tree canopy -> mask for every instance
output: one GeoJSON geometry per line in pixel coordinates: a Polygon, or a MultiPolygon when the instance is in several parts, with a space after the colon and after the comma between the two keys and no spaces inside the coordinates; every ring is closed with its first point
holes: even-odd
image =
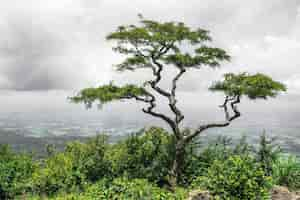
{"type": "Polygon", "coordinates": [[[224,80],[215,82],[210,88],[211,91],[219,91],[223,92],[228,96],[246,96],[251,99],[266,99],[269,97],[276,97],[280,91],[286,91],[286,86],[279,82],[272,80],[272,78],[266,75],[259,73],[252,75],[248,73],[232,74],[234,73],[228,73],[224,75],[224,80]]]}
{"type": "Polygon", "coordinates": [[[190,28],[183,23],[179,22],[168,22],[162,23],[151,20],[146,20],[141,17],[140,26],[133,25],[125,26],[121,26],[114,32],[108,35],[106,39],[117,41],[117,46],[113,49],[122,54],[128,55],[124,62],[116,66],[119,71],[128,70],[132,70],[140,68],[154,68],[155,63],[159,61],[165,64],[171,65],[171,64],[179,68],[197,68],[202,65],[208,65],[214,67],[220,65],[220,61],[225,60],[229,60],[229,57],[224,50],[218,48],[206,46],[211,39],[208,31],[200,28],[194,30],[190,28]],[[183,53],[182,46],[188,44],[194,47],[191,51],[183,53]]]}
{"type": "Polygon", "coordinates": [[[144,88],[135,86],[136,85],[129,84],[122,87],[117,86],[115,85],[111,82],[110,84],[102,86],[95,88],[88,88],[84,89],[76,96],[71,98],[72,101],[77,103],[79,102],[83,102],[88,106],[86,107],[91,107],[93,102],[98,101],[100,105],[113,101],[132,98],[141,99],[144,97],[147,98],[148,94],[144,88]]]}

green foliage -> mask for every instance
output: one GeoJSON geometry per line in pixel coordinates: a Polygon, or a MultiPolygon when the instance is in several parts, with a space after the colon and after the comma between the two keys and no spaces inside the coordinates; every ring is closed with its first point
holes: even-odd
{"type": "Polygon", "coordinates": [[[229,60],[229,57],[224,50],[217,48],[213,48],[205,46],[203,46],[199,48],[195,49],[196,55],[192,55],[187,53],[176,53],[168,55],[166,55],[163,59],[166,65],[167,64],[173,64],[178,67],[180,68],[184,67],[188,68],[189,67],[196,67],[202,65],[207,65],[213,67],[219,66],[220,65],[220,61],[225,60],[229,60]]]}
{"type": "Polygon", "coordinates": [[[30,178],[35,168],[35,165],[33,161],[31,156],[24,154],[17,154],[11,151],[9,147],[0,145],[0,199],[6,199],[13,198],[14,196],[22,194],[26,189],[26,182],[28,178],[30,178]]]}
{"type": "MultiPolygon", "coordinates": [[[[229,157],[233,154],[231,146],[230,148],[231,141],[229,138],[225,137],[219,137],[215,140],[217,141],[210,142],[207,146],[203,147],[202,148],[200,152],[199,153],[199,148],[201,148],[201,146],[196,147],[196,148],[193,153],[190,149],[191,147],[187,147],[187,153],[185,163],[183,176],[185,176],[185,181],[188,185],[195,179],[200,176],[206,175],[207,173],[208,168],[213,164],[215,160],[225,161],[229,157]]],[[[193,143],[190,145],[193,146],[193,143]]]]}
{"type": "Polygon", "coordinates": [[[244,95],[252,99],[256,99],[261,98],[266,99],[269,97],[276,97],[280,91],[286,91],[286,87],[282,83],[272,80],[272,78],[263,74],[258,73],[253,75],[246,73],[241,73],[236,75],[232,73],[228,73],[224,75],[224,81],[219,81],[213,84],[210,88],[210,90],[215,91],[220,91],[224,92],[227,96],[240,96],[244,95]]]}
{"type": "Polygon", "coordinates": [[[106,154],[109,154],[108,150],[110,146],[108,143],[108,137],[105,135],[99,135],[87,141],[86,143],[76,142],[69,143],[66,148],[65,151],[66,156],[71,157],[72,161],[79,171],[84,174],[87,179],[92,182],[97,181],[104,177],[111,177],[111,161],[106,158],[106,154]]]}
{"type": "MultiPolygon", "coordinates": [[[[109,199],[118,200],[181,200],[186,199],[187,193],[185,190],[178,188],[174,193],[158,187],[154,185],[143,179],[134,179],[130,180],[123,178],[119,178],[112,181],[103,180],[99,182],[88,187],[85,192],[74,194],[66,194],[60,195],[56,197],[50,198],[48,199],[59,200],[111,200],[109,199]]],[[[32,197],[31,200],[38,199],[40,198],[32,197]]]]}
{"type": "Polygon", "coordinates": [[[67,156],[63,153],[59,153],[51,157],[46,160],[43,167],[41,167],[33,173],[32,180],[32,188],[33,192],[41,194],[53,195],[59,191],[63,191],[70,192],[76,190],[80,187],[83,187],[86,178],[77,168],[71,157],[67,156]]]}
{"type": "MultiPolygon", "coordinates": [[[[185,199],[188,189],[178,189],[173,194],[163,189],[166,185],[174,153],[174,137],[161,128],[152,127],[132,135],[126,139],[115,144],[109,144],[107,136],[100,135],[85,142],[75,141],[67,144],[66,148],[61,152],[52,151],[44,160],[33,161],[29,155],[13,153],[7,146],[0,146],[0,199],[16,198],[14,199],[26,199],[103,199],[185,199]]],[[[300,189],[300,163],[295,157],[286,158],[278,154],[278,149],[266,135],[262,135],[259,146],[255,149],[250,145],[244,136],[236,145],[229,137],[219,137],[216,141],[203,145],[195,140],[187,146],[182,175],[179,184],[187,188],[191,186],[209,190],[220,199],[253,199],[267,196],[269,187],[273,184],[283,185],[293,189],[300,189]]]]}
{"type": "Polygon", "coordinates": [[[272,185],[271,182],[271,178],[264,175],[264,172],[251,156],[247,156],[243,157],[239,156],[232,156],[224,162],[216,160],[213,164],[208,170],[208,174],[204,177],[200,177],[194,181],[193,186],[199,186],[205,189],[208,189],[212,194],[216,196],[216,199],[241,200],[245,200],[268,199],[268,192],[272,185]]]}
{"type": "Polygon", "coordinates": [[[196,146],[196,148],[193,153],[189,150],[191,145],[193,146],[193,143],[187,147],[187,151],[185,167],[184,171],[185,181],[189,184],[195,179],[200,176],[205,176],[209,168],[216,160],[224,162],[230,157],[236,155],[242,156],[246,156],[250,155],[253,151],[253,147],[246,142],[246,137],[242,137],[240,141],[235,145],[233,145],[231,138],[224,136],[219,136],[216,140],[211,142],[207,145],[203,147],[200,145],[196,146]]]}
{"type": "Polygon", "coordinates": [[[211,41],[211,38],[206,30],[200,28],[193,30],[181,22],[159,22],[151,20],[146,20],[142,18],[139,25],[120,26],[115,32],[108,35],[106,39],[117,41],[117,46],[113,49],[118,52],[130,56],[122,63],[116,66],[119,71],[128,70],[132,70],[140,68],[148,68],[153,66],[153,61],[160,61],[166,64],[172,64],[180,68],[198,67],[201,65],[218,66],[220,61],[229,60],[229,57],[224,50],[217,48],[212,48],[203,44],[206,42],[211,41]],[[194,49],[194,53],[183,53],[182,43],[188,44],[191,46],[197,46],[194,49]]]}
{"type": "Polygon", "coordinates": [[[275,184],[280,185],[286,186],[292,189],[300,189],[300,164],[299,160],[295,157],[291,156],[285,157],[281,156],[273,165],[273,175],[275,184]]]}
{"type": "MultiPolygon", "coordinates": [[[[212,47],[208,47],[205,43],[211,40],[208,31],[199,28],[194,30],[180,22],[163,22],[163,23],[151,20],[146,20],[141,17],[140,26],[132,25],[119,27],[116,31],[108,35],[106,39],[110,40],[117,41],[117,46],[113,49],[128,56],[121,64],[117,65],[117,70],[121,71],[126,70],[134,70],[140,68],[151,68],[153,75],[158,75],[164,66],[161,64],[173,65],[180,69],[193,67],[198,68],[202,65],[207,65],[212,67],[219,66],[221,61],[230,59],[224,50],[212,47]],[[194,52],[192,53],[183,52],[182,43],[189,44],[192,48],[194,45],[194,52]],[[157,69],[158,65],[161,69],[157,69]]],[[[88,88],[84,89],[77,95],[70,98],[72,102],[79,103],[83,102],[87,107],[91,106],[94,101],[99,101],[100,105],[116,100],[129,99],[136,99],[141,98],[144,102],[150,94],[143,88],[132,85],[126,85],[122,87],[115,86],[111,82],[111,84],[98,87],[99,88],[88,88]]]]}
{"type": "Polygon", "coordinates": [[[150,200],[174,200],[178,199],[179,200],[184,199],[185,194],[183,192],[179,193],[171,193],[152,184],[142,179],[135,179],[131,180],[120,178],[116,179],[105,187],[102,186],[105,184],[101,183],[102,188],[93,186],[87,190],[87,194],[92,194],[96,198],[102,199],[129,200],[143,199],[145,200],[149,199],[150,200]]]}
{"type": "Polygon", "coordinates": [[[256,153],[257,160],[261,165],[262,168],[267,176],[271,176],[273,173],[273,167],[274,163],[278,160],[281,152],[281,150],[277,145],[273,144],[274,140],[275,139],[269,139],[267,138],[265,133],[263,133],[260,138],[260,141],[258,150],[256,153]]]}
{"type": "Polygon", "coordinates": [[[149,129],[144,132],[143,131],[135,135],[130,136],[129,138],[124,141],[117,144],[112,147],[107,159],[112,162],[112,171],[115,176],[125,176],[129,178],[143,178],[156,183],[164,182],[171,166],[173,145],[172,144],[172,137],[164,129],[154,127],[149,129]]]}
{"type": "Polygon", "coordinates": [[[55,154],[46,159],[42,164],[33,174],[32,181],[32,185],[33,191],[42,194],[52,195],[58,192],[63,191],[68,192],[82,189],[87,183],[87,181],[96,181],[105,176],[110,174],[110,163],[104,159],[105,154],[107,146],[107,137],[103,135],[100,135],[86,143],[74,142],[68,144],[64,152],[55,154]]]}
{"type": "Polygon", "coordinates": [[[148,95],[144,89],[140,87],[137,87],[133,85],[129,85],[129,84],[122,87],[119,87],[112,84],[114,83],[109,83],[111,84],[106,85],[96,88],[88,88],[84,89],[76,96],[70,98],[72,102],[78,103],[83,102],[87,107],[91,107],[93,102],[98,101],[99,101],[100,105],[116,100],[126,99],[131,98],[140,97],[144,97],[148,96],[148,95]]]}

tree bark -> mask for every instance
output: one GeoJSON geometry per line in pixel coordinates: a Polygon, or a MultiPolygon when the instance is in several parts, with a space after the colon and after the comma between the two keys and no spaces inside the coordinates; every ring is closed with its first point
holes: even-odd
{"type": "Polygon", "coordinates": [[[182,174],[183,166],[184,166],[185,148],[185,142],[184,144],[183,140],[176,140],[175,145],[175,156],[173,161],[171,170],[170,175],[169,183],[173,189],[174,188],[177,186],[180,179],[180,177],[182,174]]]}

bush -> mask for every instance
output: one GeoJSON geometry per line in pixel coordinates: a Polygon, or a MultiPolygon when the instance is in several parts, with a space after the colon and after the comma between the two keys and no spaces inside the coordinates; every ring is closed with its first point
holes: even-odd
{"type": "Polygon", "coordinates": [[[110,176],[110,163],[104,159],[108,144],[107,143],[107,137],[103,135],[99,135],[85,143],[77,142],[68,143],[64,152],[54,154],[46,159],[41,165],[40,168],[35,171],[32,178],[32,185],[33,191],[42,194],[53,195],[58,192],[63,191],[68,192],[76,190],[80,190],[86,185],[88,181],[94,182],[105,176],[110,176]]]}
{"type": "Polygon", "coordinates": [[[105,135],[99,135],[89,140],[85,143],[77,142],[73,142],[68,144],[65,150],[65,155],[71,158],[74,166],[76,166],[77,170],[84,174],[89,181],[94,182],[104,177],[112,177],[111,170],[111,162],[105,158],[107,154],[111,154],[108,152],[109,146],[108,141],[108,137],[105,135]]]}
{"type": "Polygon", "coordinates": [[[122,199],[131,200],[141,199],[148,200],[146,199],[153,200],[179,200],[184,199],[186,194],[181,190],[177,190],[180,192],[171,193],[154,185],[143,179],[136,179],[130,180],[122,178],[119,178],[114,180],[111,184],[105,184],[104,185],[102,181],[99,188],[99,185],[95,185],[88,189],[86,193],[89,195],[96,197],[100,197],[103,199],[107,199],[124,200],[122,199]]]}
{"type": "Polygon", "coordinates": [[[292,156],[284,157],[282,156],[274,163],[273,168],[273,176],[275,184],[280,185],[286,186],[292,189],[300,189],[300,163],[297,159],[297,158],[292,156]]]}
{"type": "Polygon", "coordinates": [[[279,157],[281,150],[277,145],[273,144],[274,143],[274,139],[269,139],[267,138],[265,133],[263,133],[260,138],[259,146],[257,151],[256,152],[256,158],[259,163],[260,163],[262,168],[267,176],[272,176],[273,172],[273,165],[279,157]]]}
{"type": "MultiPolygon", "coordinates": [[[[144,179],[137,179],[129,180],[125,178],[117,178],[112,181],[105,179],[101,180],[101,181],[86,188],[86,191],[81,193],[66,194],[62,194],[58,196],[50,198],[48,199],[59,200],[96,200],[94,199],[101,200],[106,200],[110,199],[117,200],[182,200],[186,199],[187,193],[185,190],[178,188],[174,193],[158,187],[144,179]]],[[[32,197],[26,199],[32,200],[39,199],[39,197],[32,197]]]]}
{"type": "Polygon", "coordinates": [[[27,183],[27,179],[30,178],[35,168],[35,165],[33,161],[31,156],[26,154],[16,154],[12,152],[8,146],[0,146],[0,199],[9,199],[21,194],[25,191],[27,183]]]}
{"type": "Polygon", "coordinates": [[[168,175],[172,160],[172,155],[175,155],[172,152],[173,145],[172,144],[172,137],[167,132],[160,128],[151,128],[148,130],[131,136],[124,141],[117,144],[112,147],[109,154],[107,159],[112,162],[112,167],[113,173],[115,177],[125,176],[131,179],[134,178],[139,178],[146,179],[152,182],[159,183],[164,181],[168,175]]]}
{"type": "Polygon", "coordinates": [[[272,185],[271,182],[271,178],[264,175],[264,171],[258,166],[253,158],[249,156],[233,156],[224,162],[220,161],[214,161],[213,165],[209,168],[206,176],[200,177],[193,182],[193,186],[201,186],[199,187],[208,190],[219,199],[242,200],[268,199],[268,191],[272,185]]]}
{"type": "Polygon", "coordinates": [[[33,173],[32,180],[32,188],[33,192],[40,194],[54,195],[56,193],[62,191],[70,192],[79,189],[79,187],[83,187],[85,183],[86,178],[84,174],[78,170],[77,166],[76,166],[71,157],[67,156],[63,153],[59,153],[51,157],[46,160],[43,166],[42,166],[33,173]]]}
{"type": "Polygon", "coordinates": [[[184,168],[184,173],[186,185],[189,185],[196,178],[200,176],[205,176],[210,166],[217,160],[221,162],[226,161],[230,157],[234,155],[247,156],[252,152],[252,147],[246,142],[246,138],[244,136],[239,142],[239,143],[234,146],[230,138],[223,136],[219,136],[215,141],[211,142],[206,146],[202,148],[199,144],[193,145],[197,142],[194,141],[191,145],[187,147],[187,151],[186,160],[184,168]],[[190,150],[194,148],[194,151],[190,150]],[[199,153],[199,148],[201,150],[199,153]]]}

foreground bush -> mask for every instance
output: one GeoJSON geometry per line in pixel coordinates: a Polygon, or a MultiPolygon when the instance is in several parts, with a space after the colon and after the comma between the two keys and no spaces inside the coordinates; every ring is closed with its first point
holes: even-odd
{"type": "Polygon", "coordinates": [[[31,180],[32,192],[41,194],[52,195],[62,191],[67,192],[82,190],[85,185],[89,182],[97,181],[105,176],[110,174],[110,167],[109,162],[104,159],[104,155],[106,151],[106,146],[107,144],[105,136],[101,135],[92,139],[86,143],[76,142],[69,143],[66,147],[64,152],[53,154],[41,163],[40,167],[34,172],[31,180]]]}
{"type": "Polygon", "coordinates": [[[45,161],[44,166],[35,171],[32,177],[32,190],[36,193],[50,195],[52,195],[60,191],[70,192],[80,187],[82,187],[85,181],[85,176],[81,172],[76,170],[77,166],[73,162],[70,157],[66,156],[62,153],[60,153],[50,158],[45,161]]]}
{"type": "Polygon", "coordinates": [[[268,139],[265,133],[263,133],[260,138],[258,150],[256,152],[256,159],[261,166],[267,176],[272,176],[274,172],[273,167],[274,165],[280,157],[281,150],[279,146],[274,144],[274,139],[268,139]]]}
{"type": "Polygon", "coordinates": [[[292,156],[284,157],[282,156],[274,163],[273,168],[273,175],[275,184],[280,185],[286,186],[292,189],[299,189],[300,187],[300,163],[297,159],[297,158],[292,156]]]}
{"type": "Polygon", "coordinates": [[[265,176],[264,171],[257,165],[252,157],[248,156],[244,157],[238,156],[233,156],[224,162],[219,161],[215,161],[211,167],[208,170],[207,176],[203,177],[200,177],[194,181],[193,186],[200,187],[206,189],[210,191],[212,195],[215,195],[217,199],[244,200],[268,199],[269,193],[268,192],[272,185],[271,178],[265,176]]]}
{"type": "MultiPolygon", "coordinates": [[[[6,147],[0,148],[0,199],[12,199],[26,192],[26,200],[29,195],[38,195],[37,199],[57,198],[62,199],[97,199],[101,194],[104,198],[123,198],[119,193],[129,194],[134,196],[142,194],[148,200],[150,195],[157,194],[157,198],[166,199],[175,197],[163,189],[170,186],[167,181],[173,157],[173,137],[165,130],[154,127],[132,135],[126,139],[114,144],[109,144],[106,135],[100,135],[85,142],[70,142],[62,152],[51,151],[46,158],[33,161],[29,155],[13,153],[6,147]]],[[[273,145],[272,141],[263,136],[260,141],[260,145],[255,148],[247,143],[246,139],[242,138],[235,146],[229,137],[220,137],[215,141],[206,145],[199,145],[196,140],[185,148],[186,154],[182,165],[183,173],[179,181],[181,187],[190,188],[191,184],[196,187],[209,190],[222,199],[251,199],[267,195],[270,184],[270,175],[274,179],[273,183],[286,186],[292,189],[300,189],[300,162],[295,158],[288,159],[278,155],[277,147],[273,145]]],[[[181,198],[181,193],[177,193],[176,198],[181,198]]]]}
{"type": "Polygon", "coordinates": [[[0,199],[10,199],[17,195],[22,194],[26,189],[27,185],[27,181],[31,176],[35,168],[35,165],[33,161],[31,156],[23,154],[19,154],[13,153],[9,147],[0,145],[0,199]]]}
{"type": "MultiPolygon", "coordinates": [[[[88,187],[85,192],[79,193],[70,194],[68,195],[64,194],[54,197],[48,199],[57,200],[184,200],[187,196],[187,192],[182,189],[177,189],[176,192],[170,192],[164,189],[158,187],[150,183],[146,180],[142,179],[136,179],[130,180],[123,178],[119,178],[112,181],[103,180],[99,182],[88,187]]],[[[33,200],[44,199],[46,198],[34,197],[30,197],[32,198],[27,198],[33,200]]]]}
{"type": "Polygon", "coordinates": [[[172,137],[164,129],[158,128],[153,127],[143,132],[138,133],[134,135],[129,136],[126,140],[118,143],[111,147],[110,151],[107,155],[107,159],[111,161],[112,165],[112,171],[115,177],[125,176],[131,179],[136,178],[146,179],[152,182],[157,183],[161,183],[165,182],[167,176],[173,159],[172,154],[172,137]]]}

